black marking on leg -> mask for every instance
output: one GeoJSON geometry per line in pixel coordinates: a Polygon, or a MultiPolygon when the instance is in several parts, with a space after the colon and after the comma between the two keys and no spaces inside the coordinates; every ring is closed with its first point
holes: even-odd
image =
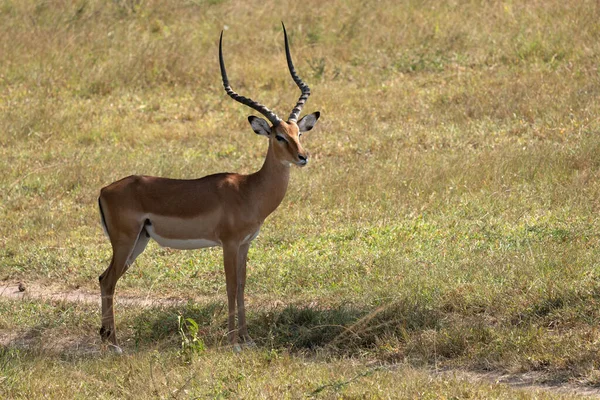
{"type": "MultiPolygon", "coordinates": [[[[152,224],[150,220],[148,219],[146,219],[144,223],[144,228],[147,226],[152,226],[152,224]]],[[[146,229],[143,229],[144,232],[147,238],[150,238],[150,236],[147,230],[146,229]]]]}
{"type": "Polygon", "coordinates": [[[99,333],[101,337],[102,340],[105,341],[109,338],[111,334],[111,330],[106,328],[103,325],[100,329],[99,333]]]}

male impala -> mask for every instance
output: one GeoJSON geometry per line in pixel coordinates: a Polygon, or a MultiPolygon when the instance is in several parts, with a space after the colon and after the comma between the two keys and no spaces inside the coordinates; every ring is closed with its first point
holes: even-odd
{"type": "Polygon", "coordinates": [[[268,137],[269,145],[262,169],[252,174],[220,173],[193,180],[184,180],[145,176],[128,176],[105,187],[100,191],[99,204],[103,227],[111,242],[113,255],[109,266],[99,278],[102,298],[102,325],[99,335],[120,353],[116,337],[113,306],[113,297],[117,281],[142,252],[151,238],[163,246],[179,249],[192,249],[222,246],[228,302],[228,337],[235,350],[239,350],[238,332],[242,342],[249,345],[253,343],[248,334],[245,316],[244,295],[247,255],[251,241],[256,238],[264,221],[280,204],[286,194],[291,164],[305,166],[308,161],[308,154],[299,142],[300,133],[312,130],[320,115],[319,111],[297,120],[311,90],[296,73],[290,53],[288,40],[284,25],[284,38],[287,62],[292,78],[301,90],[301,94],[287,121],[283,121],[272,111],[261,104],[234,92],[229,85],[222,54],[222,31],[219,46],[219,59],[223,85],[227,94],[235,100],[263,114],[272,123],[251,115],[248,119],[255,133],[268,137]],[[238,331],[234,328],[237,301],[238,331]]]}

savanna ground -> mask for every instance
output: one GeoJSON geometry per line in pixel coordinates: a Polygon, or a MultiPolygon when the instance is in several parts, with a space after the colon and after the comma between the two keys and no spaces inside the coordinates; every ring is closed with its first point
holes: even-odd
{"type": "Polygon", "coordinates": [[[589,389],[600,385],[600,204],[600,3],[596,1],[288,1],[151,0],[1,1],[0,6],[0,273],[3,286],[23,281],[27,287],[98,294],[97,278],[110,262],[110,246],[100,227],[96,201],[100,187],[129,174],[147,174],[189,179],[220,171],[251,172],[260,168],[267,142],[252,132],[245,118],[252,111],[227,97],[222,89],[217,60],[218,34],[225,27],[225,55],[232,87],[287,116],[299,94],[286,69],[280,20],[286,22],[297,69],[314,92],[303,111],[322,111],[318,128],[302,137],[312,159],[307,168],[293,171],[287,198],[266,223],[250,251],[248,292],[249,330],[259,346],[235,355],[226,345],[225,289],[220,249],[175,252],[152,244],[118,284],[117,295],[155,299],[148,304],[116,302],[117,326],[126,355],[118,357],[103,349],[98,339],[99,304],[49,298],[1,299],[0,309],[0,396],[8,398],[339,398],[572,398],[574,393],[522,389],[469,377],[473,374],[530,374],[541,384],[568,385],[589,389]]]}

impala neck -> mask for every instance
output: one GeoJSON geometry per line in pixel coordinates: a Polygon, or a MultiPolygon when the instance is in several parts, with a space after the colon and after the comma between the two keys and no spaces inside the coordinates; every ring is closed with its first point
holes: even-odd
{"type": "Polygon", "coordinates": [[[289,180],[290,170],[290,166],[283,164],[280,160],[276,158],[272,143],[269,140],[269,145],[266,157],[262,168],[251,176],[253,186],[256,188],[256,193],[259,198],[259,212],[264,219],[277,208],[282,201],[286,193],[289,180]]]}

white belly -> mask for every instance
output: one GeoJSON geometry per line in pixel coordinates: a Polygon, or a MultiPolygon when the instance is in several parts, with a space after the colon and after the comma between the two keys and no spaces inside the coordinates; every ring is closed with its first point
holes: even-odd
{"type": "Polygon", "coordinates": [[[221,245],[221,243],[205,239],[177,239],[165,238],[158,235],[154,230],[152,225],[147,225],[145,228],[151,238],[155,240],[159,245],[163,247],[167,247],[175,249],[195,249],[219,246],[221,245]]]}

